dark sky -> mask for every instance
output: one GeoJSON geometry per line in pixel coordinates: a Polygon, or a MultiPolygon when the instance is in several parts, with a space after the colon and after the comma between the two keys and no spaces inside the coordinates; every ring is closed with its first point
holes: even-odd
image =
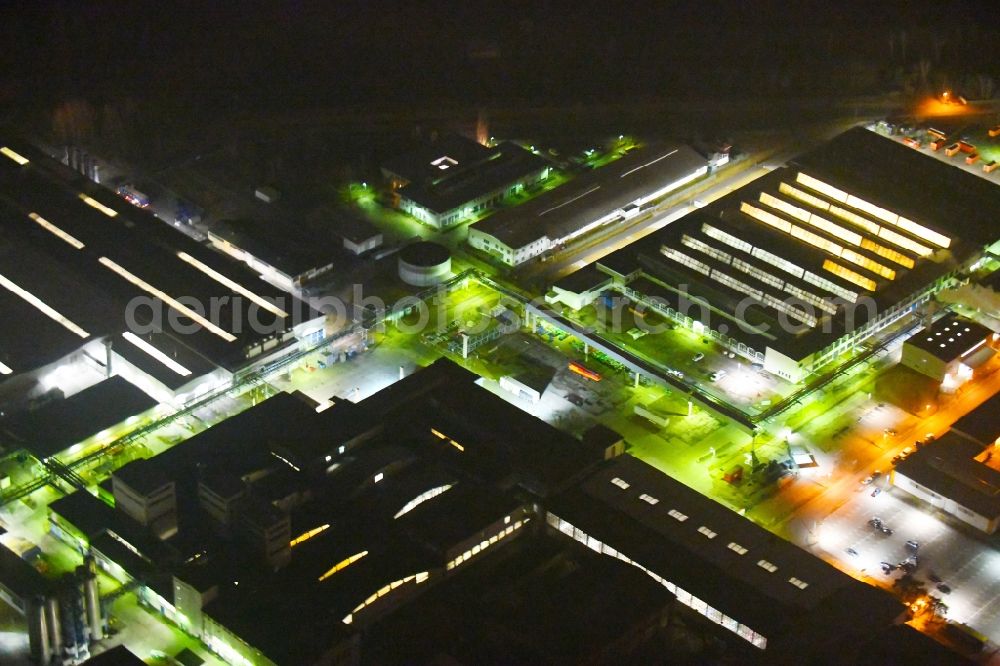
{"type": "MultiPolygon", "coordinates": [[[[233,108],[428,105],[444,100],[486,102],[609,99],[643,95],[744,93],[777,89],[793,93],[822,92],[828,76],[854,60],[887,65],[890,33],[907,31],[907,61],[928,53],[941,70],[971,72],[998,66],[999,18],[990,2],[772,2],[768,1],[608,3],[592,2],[455,2],[225,2],[0,0],[0,101],[48,106],[77,95],[96,103],[125,96],[233,108]]],[[[913,66],[897,53],[898,66],[913,66]]]]}

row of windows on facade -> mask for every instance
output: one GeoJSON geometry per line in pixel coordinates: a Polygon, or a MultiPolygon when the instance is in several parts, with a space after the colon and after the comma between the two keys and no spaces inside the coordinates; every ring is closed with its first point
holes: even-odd
{"type": "MultiPolygon", "coordinates": [[[[682,523],[688,520],[689,516],[673,508],[668,511],[667,515],[682,523]]],[[[614,477],[609,483],[623,490],[628,490],[632,486],[621,477],[614,477]]],[[[762,559],[757,562],[758,566],[770,573],[776,572],[779,568],[769,561],[762,559]]],[[[714,539],[718,533],[706,526],[702,525],[696,530],[708,539],[714,539]]],[[[740,555],[745,555],[749,550],[734,542],[731,542],[726,547],[740,555]]],[[[646,493],[641,493],[638,499],[652,505],[658,504],[660,500],[646,493]]],[[[797,578],[793,577],[788,582],[804,590],[809,584],[797,578]]]]}
{"type": "Polygon", "coordinates": [[[666,316],[676,323],[700,334],[708,335],[729,348],[755,361],[763,361],[764,354],[755,350],[744,343],[720,333],[714,329],[704,328],[700,331],[696,329],[695,324],[696,320],[656,301],[651,299],[641,292],[626,286],[622,288],[624,295],[640,302],[644,305],[651,308],[658,313],[666,316]]]}
{"type": "Polygon", "coordinates": [[[744,624],[709,605],[704,601],[629,558],[624,554],[588,535],[568,522],[563,520],[550,512],[547,516],[547,523],[555,529],[583,544],[595,552],[616,558],[641,570],[674,594],[677,600],[712,621],[735,633],[758,648],[765,649],[767,644],[766,637],[744,624]]]}

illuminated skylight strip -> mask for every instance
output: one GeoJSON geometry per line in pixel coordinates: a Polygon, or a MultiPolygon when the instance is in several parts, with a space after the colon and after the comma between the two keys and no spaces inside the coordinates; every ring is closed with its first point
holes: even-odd
{"type": "Polygon", "coordinates": [[[328,529],[331,526],[328,524],[324,524],[307,531],[290,541],[290,547],[294,547],[314,537],[328,529]]]}
{"type": "Polygon", "coordinates": [[[84,194],[80,194],[79,197],[81,201],[110,217],[116,217],[118,213],[115,210],[84,194]]]}
{"type": "Polygon", "coordinates": [[[836,306],[827,300],[820,297],[810,292],[789,283],[785,283],[784,290],[791,295],[802,300],[831,314],[835,314],[837,310],[836,306]]]}
{"type": "Polygon", "coordinates": [[[752,256],[761,260],[773,266],[800,278],[804,275],[804,270],[798,265],[770,252],[758,247],[753,249],[752,256]]]}
{"type": "Polygon", "coordinates": [[[792,224],[780,217],[746,202],[742,202],[740,210],[751,217],[780,230],[786,233],[792,233],[792,224]]]}
{"type": "Polygon", "coordinates": [[[674,149],[668,153],[654,159],[648,162],[630,170],[621,175],[620,178],[623,178],[633,173],[658,162],[678,152],[679,149],[674,149]]]}
{"type": "Polygon", "coordinates": [[[465,452],[465,447],[453,439],[433,428],[431,428],[431,433],[437,437],[447,442],[455,448],[461,452],[465,452]]]}
{"type": "Polygon", "coordinates": [[[551,207],[539,213],[538,216],[542,216],[550,212],[567,205],[592,193],[600,189],[601,185],[595,185],[595,186],[578,195],[577,196],[551,207]]]}
{"type": "Polygon", "coordinates": [[[751,244],[728,233],[718,229],[704,222],[702,228],[702,232],[706,235],[722,242],[736,249],[742,250],[747,253],[751,253],[754,248],[751,244]]]}
{"type": "Polygon", "coordinates": [[[193,373],[158,349],[133,333],[129,331],[124,333],[122,337],[129,342],[157,360],[177,374],[186,377],[193,373]]]}
{"type": "Polygon", "coordinates": [[[804,173],[799,172],[796,177],[796,181],[807,187],[841,203],[847,203],[848,194],[804,173]]]}
{"type": "Polygon", "coordinates": [[[79,250],[84,248],[85,244],[74,237],[40,216],[36,212],[29,213],[29,218],[34,221],[42,227],[62,240],[79,250]]]}
{"type": "Polygon", "coordinates": [[[836,188],[803,173],[798,173],[797,181],[825,195],[844,203],[888,224],[897,226],[917,237],[925,239],[941,248],[949,248],[952,240],[946,236],[906,218],[900,216],[894,212],[836,188]]]}
{"type": "Polygon", "coordinates": [[[367,549],[349,557],[336,564],[318,578],[318,581],[321,582],[338,572],[342,570],[368,555],[367,549]]]}
{"type": "Polygon", "coordinates": [[[711,267],[703,262],[697,260],[682,252],[666,246],[661,246],[661,253],[665,256],[702,274],[707,275],[711,274],[711,267]]]}
{"type": "Polygon", "coordinates": [[[824,260],[823,268],[828,271],[860,287],[873,292],[876,290],[876,283],[872,280],[858,273],[836,263],[830,260],[824,260]]]}
{"type": "Polygon", "coordinates": [[[300,468],[294,464],[289,460],[283,456],[271,450],[271,455],[284,463],[296,472],[301,472],[301,468],[300,468]]]}
{"type": "Polygon", "coordinates": [[[894,225],[897,223],[898,215],[886,209],[859,198],[853,195],[849,195],[846,203],[851,206],[866,213],[875,218],[894,225]]]}
{"type": "Polygon", "coordinates": [[[847,243],[860,247],[863,237],[859,233],[846,229],[835,223],[819,216],[820,215],[811,214],[809,222],[811,225],[824,231],[847,243]]]}
{"type": "Polygon", "coordinates": [[[789,234],[815,247],[826,251],[840,257],[844,250],[842,246],[804,228],[793,224],[789,234]]]}
{"type": "Polygon", "coordinates": [[[65,317],[31,293],[23,289],[0,274],[0,285],[12,292],[33,306],[47,316],[62,325],[73,333],[82,338],[90,337],[87,332],[65,317]]]}
{"type": "Polygon", "coordinates": [[[445,485],[434,487],[422,493],[410,501],[405,505],[394,515],[394,519],[397,519],[411,511],[424,502],[434,498],[446,492],[452,488],[454,484],[445,484],[445,485]]]}
{"type": "MultiPolygon", "coordinates": [[[[853,250],[848,249],[822,236],[800,226],[782,220],[773,214],[744,202],[741,206],[741,211],[757,220],[784,231],[790,235],[828,253],[865,268],[881,276],[891,280],[895,278],[895,271],[853,250]]],[[[848,236],[845,240],[853,240],[852,232],[848,232],[830,222],[826,223],[831,227],[830,232],[834,234],[834,228],[843,232],[848,236]]]]}
{"type": "Polygon", "coordinates": [[[762,290],[755,288],[748,284],[742,281],[732,277],[725,273],[714,268],[711,272],[710,277],[716,281],[729,287],[738,292],[743,293],[763,303],[765,294],[762,290]]]}
{"type": "Polygon", "coordinates": [[[804,222],[809,222],[811,214],[804,209],[784,201],[766,192],[761,192],[759,196],[760,202],[785,213],[792,217],[804,222]]]}
{"type": "Polygon", "coordinates": [[[891,280],[895,280],[895,271],[865,256],[850,249],[844,249],[841,255],[843,259],[869,270],[887,279],[891,280]]]}
{"type": "Polygon", "coordinates": [[[732,260],[732,256],[726,252],[722,251],[686,234],[682,235],[682,244],[688,247],[699,251],[725,264],[730,264],[732,260]]]}
{"type": "Polygon", "coordinates": [[[907,268],[913,268],[915,264],[912,258],[875,242],[866,238],[861,241],[862,248],[873,252],[879,256],[890,260],[898,264],[907,268]]]}
{"type": "Polygon", "coordinates": [[[817,286],[852,303],[856,303],[858,298],[858,293],[846,289],[827,279],[806,270],[801,278],[808,283],[817,286]]]}
{"type": "Polygon", "coordinates": [[[824,200],[786,183],[782,182],[779,186],[779,192],[785,194],[802,202],[824,211],[829,209],[830,204],[824,200]]]}
{"type": "Polygon", "coordinates": [[[878,234],[880,238],[892,243],[899,247],[913,252],[922,257],[926,257],[933,253],[933,250],[905,236],[886,227],[882,227],[878,234]]]}
{"type": "Polygon", "coordinates": [[[0,363],[0,375],[9,375],[13,373],[13,369],[1,362],[0,363]]]}
{"type": "Polygon", "coordinates": [[[798,319],[810,327],[815,327],[818,322],[815,316],[804,311],[803,309],[796,307],[769,294],[764,294],[764,303],[769,306],[775,309],[790,315],[798,319]]]}
{"type": "Polygon", "coordinates": [[[211,332],[229,342],[234,342],[237,337],[222,329],[164,292],[154,287],[112,260],[105,257],[100,257],[99,262],[142,290],[160,299],[176,310],[198,323],[211,332]]]}
{"type": "Polygon", "coordinates": [[[851,223],[867,231],[873,235],[879,235],[880,231],[883,228],[878,224],[850,210],[837,206],[830,206],[828,210],[832,215],[851,223]]]}
{"type": "Polygon", "coordinates": [[[185,252],[178,252],[177,256],[183,261],[194,267],[217,282],[242,295],[261,307],[279,317],[288,318],[289,314],[260,296],[254,293],[185,252]]]}
{"type": "Polygon", "coordinates": [[[30,160],[24,157],[13,150],[5,146],[0,147],[0,153],[6,156],[21,166],[28,164],[30,160]]]}
{"type": "Polygon", "coordinates": [[[900,228],[905,230],[918,237],[923,238],[940,247],[945,248],[950,247],[951,239],[941,234],[901,216],[898,219],[897,224],[900,228]]]}
{"type": "Polygon", "coordinates": [[[784,281],[762,270],[751,264],[740,259],[734,259],[731,265],[735,268],[747,274],[752,276],[770,286],[780,289],[784,287],[784,281]]]}

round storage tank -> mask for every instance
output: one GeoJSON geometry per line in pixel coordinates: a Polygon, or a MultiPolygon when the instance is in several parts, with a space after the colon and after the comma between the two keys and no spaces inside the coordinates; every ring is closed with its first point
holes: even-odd
{"type": "Polygon", "coordinates": [[[451,258],[450,251],[445,247],[437,243],[426,241],[422,241],[410,245],[402,249],[398,256],[398,268],[400,278],[408,284],[420,287],[435,285],[445,280],[451,272],[451,258]]]}

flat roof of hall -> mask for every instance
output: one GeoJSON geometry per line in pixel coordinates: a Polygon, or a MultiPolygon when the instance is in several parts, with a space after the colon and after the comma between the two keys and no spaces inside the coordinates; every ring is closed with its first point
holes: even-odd
{"type": "Polygon", "coordinates": [[[9,448],[24,448],[41,460],[64,451],[69,447],[154,407],[158,402],[120,376],[114,376],[98,383],[65,399],[53,400],[36,409],[15,414],[0,421],[0,441],[9,448]]]}
{"type": "Polygon", "coordinates": [[[997,415],[1000,414],[1000,393],[992,396],[973,410],[960,418],[952,425],[952,429],[961,433],[981,443],[985,446],[994,443],[1000,436],[1000,420],[997,415]]]}
{"type": "Polygon", "coordinates": [[[46,594],[52,586],[37,569],[5,546],[0,543],[0,584],[25,601],[37,596],[46,594]]]}
{"type": "Polygon", "coordinates": [[[504,547],[504,557],[484,558],[473,566],[460,568],[453,575],[418,598],[368,627],[362,650],[375,663],[429,663],[436,654],[449,654],[463,663],[490,663],[501,653],[506,663],[580,663],[619,644],[621,638],[656,616],[673,601],[673,595],[642,571],[617,559],[592,552],[583,545],[550,533],[526,534],[504,547]]]}
{"type": "Polygon", "coordinates": [[[1000,472],[974,459],[984,450],[985,446],[953,431],[949,432],[916,451],[896,466],[895,472],[911,479],[917,483],[989,519],[1000,516],[1000,472]]]}
{"type": "Polygon", "coordinates": [[[551,239],[561,238],[615,210],[627,205],[707,166],[707,160],[685,144],[670,143],[653,145],[638,149],[604,166],[576,177],[564,184],[515,207],[503,209],[474,224],[473,228],[493,236],[512,248],[522,247],[546,235],[551,239]]]}
{"type": "Polygon", "coordinates": [[[438,172],[432,177],[412,181],[399,190],[400,195],[435,213],[444,213],[455,209],[468,202],[510,185],[549,166],[544,159],[512,142],[505,142],[487,150],[483,157],[470,162],[458,163],[438,172]]]}
{"type": "Polygon", "coordinates": [[[929,327],[917,332],[907,340],[906,344],[922,350],[947,363],[959,358],[963,358],[976,348],[982,345],[988,336],[993,335],[991,330],[977,323],[959,316],[954,313],[950,313],[929,327]]]}
{"type": "Polygon", "coordinates": [[[414,149],[384,161],[381,166],[383,170],[410,182],[417,182],[436,178],[450,169],[481,161],[490,155],[490,148],[464,136],[452,133],[446,133],[440,136],[435,135],[429,140],[419,142],[414,149]]]}
{"type": "Polygon", "coordinates": [[[185,483],[193,484],[193,491],[196,495],[197,467],[214,468],[239,476],[260,465],[262,461],[276,460],[271,456],[271,448],[286,438],[321,438],[324,434],[316,432],[317,415],[314,408],[305,402],[300,395],[280,392],[253,407],[227,419],[199,433],[153,458],[135,460],[116,470],[112,475],[140,492],[149,493],[172,481],[179,483],[178,495],[185,483]]]}
{"type": "Polygon", "coordinates": [[[870,621],[890,623],[903,609],[891,596],[857,581],[810,554],[632,456],[625,454],[605,464],[578,486],[549,500],[548,511],[702,600],[767,637],[771,641],[790,632],[797,622],[821,616],[831,632],[868,630],[870,621]]]}
{"type": "Polygon", "coordinates": [[[839,186],[852,192],[863,199],[867,197],[907,218],[959,237],[968,244],[984,246],[1000,240],[996,222],[1000,206],[1000,188],[984,179],[942,162],[935,158],[871,131],[858,127],[841,134],[822,146],[792,160],[792,164],[818,177],[827,176],[834,179],[839,186]]]}
{"type": "Polygon", "coordinates": [[[247,218],[220,220],[211,227],[210,234],[232,244],[293,279],[333,263],[342,270],[354,269],[358,259],[343,248],[342,238],[346,235],[365,235],[360,230],[374,228],[359,212],[343,207],[320,209],[304,216],[294,211],[277,212],[264,218],[247,218]]]}
{"type": "MultiPolygon", "coordinates": [[[[627,275],[640,270],[674,288],[683,285],[690,295],[702,297],[721,312],[734,316],[747,303],[747,291],[710,277],[703,271],[712,269],[785,302],[797,296],[794,289],[840,305],[835,315],[811,308],[822,324],[815,327],[781,325],[782,316],[796,325],[800,320],[767,304],[752,304],[750,309],[765,317],[769,330],[763,334],[768,346],[798,361],[805,358],[872,318],[869,307],[846,308],[843,293],[852,292],[870,301],[880,313],[959,268],[999,234],[980,227],[969,234],[961,216],[966,207],[940,205],[913,213],[908,200],[910,188],[901,193],[892,189],[900,179],[894,176],[884,189],[877,184],[854,190],[856,178],[843,177],[840,158],[854,146],[861,154],[847,163],[885,161],[881,168],[867,167],[875,173],[913,168],[927,181],[922,187],[947,200],[956,173],[959,191],[971,179],[970,189],[979,191],[982,179],[940,163],[865,130],[851,130],[847,139],[835,138],[827,155],[825,146],[797,160],[806,166],[789,165],[775,171],[596,262],[618,274],[627,275]],[[918,232],[890,225],[850,205],[841,207],[863,221],[852,223],[825,211],[839,201],[797,180],[802,173],[892,212],[910,216],[928,232],[949,238],[949,248],[933,246],[926,257],[911,249],[927,242],[918,232]],[[880,264],[893,272],[891,278],[829,252],[802,236],[848,249],[856,261],[880,264]],[[769,197],[819,218],[822,225],[832,221],[835,227],[822,228],[799,219],[787,211],[760,201],[769,197]],[[744,203],[763,211],[779,224],[800,226],[801,236],[785,233],[742,210],[744,203]],[[829,260],[870,281],[871,289],[826,268],[829,260]],[[664,246],[696,260],[701,270],[662,255],[660,250],[664,246]],[[788,288],[782,288],[758,278],[752,271],[762,271],[788,288]],[[787,192],[789,185],[814,203],[806,203],[787,192]],[[824,286],[798,272],[804,270],[826,282],[824,286]],[[944,186],[934,184],[933,174],[941,174],[944,186]],[[767,255],[774,255],[786,265],[778,267],[767,255]],[[738,269],[726,257],[741,260],[738,269]]],[[[998,191],[983,199],[981,206],[1000,213],[1000,188],[985,184],[998,191]]],[[[757,336],[757,332],[746,333],[726,322],[731,337],[757,336]]],[[[741,340],[758,350],[760,340],[741,340]]]]}
{"type": "MultiPolygon", "coordinates": [[[[302,302],[262,281],[252,270],[196,242],[30,146],[4,139],[0,143],[11,145],[30,161],[22,165],[4,156],[0,161],[0,275],[53,310],[47,313],[10,289],[0,289],[0,304],[19,314],[21,325],[0,331],[0,357],[16,373],[28,372],[60,357],[60,353],[84,342],[125,330],[130,304],[147,303],[163,305],[162,322],[169,329],[168,314],[184,325],[193,323],[186,314],[160,300],[165,297],[183,303],[192,298],[220,329],[218,333],[203,327],[183,332],[184,343],[217,365],[232,369],[244,363],[245,349],[291,327],[294,319],[305,322],[318,316],[302,302]],[[276,303],[287,316],[279,315],[260,306],[262,302],[276,303]],[[256,300],[237,294],[234,285],[251,293],[256,300]],[[74,326],[56,323],[59,315],[74,326]]],[[[152,306],[133,308],[130,313],[143,325],[153,318],[152,306]]]]}

